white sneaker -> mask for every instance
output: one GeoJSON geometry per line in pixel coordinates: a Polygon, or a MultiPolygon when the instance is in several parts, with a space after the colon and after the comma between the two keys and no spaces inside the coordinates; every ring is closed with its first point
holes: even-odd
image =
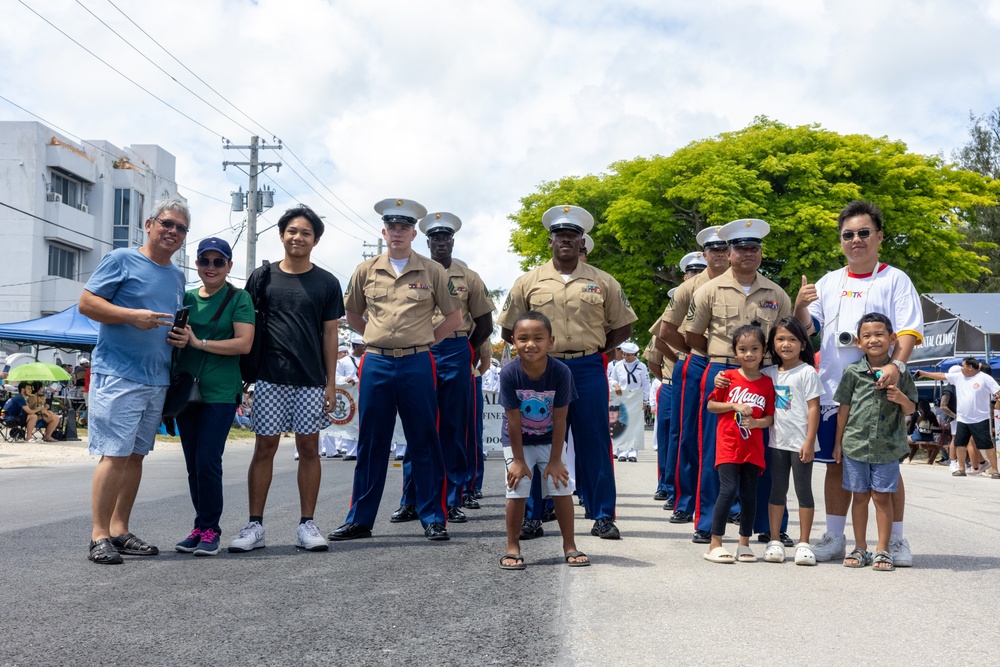
{"type": "Polygon", "coordinates": [[[771,563],[784,563],[786,555],[783,544],[779,541],[769,541],[764,554],[764,561],[771,563]]]}
{"type": "Polygon", "coordinates": [[[974,468],[968,465],[967,465],[965,470],[967,475],[974,476],[980,474],[981,471],[982,473],[982,469],[980,469],[974,468]]]}
{"type": "Polygon", "coordinates": [[[843,560],[846,554],[846,537],[843,535],[838,536],[826,531],[821,539],[812,546],[812,550],[816,561],[823,562],[837,560],[843,560]]]}
{"type": "Polygon", "coordinates": [[[260,522],[253,521],[247,523],[237,536],[229,545],[228,551],[233,553],[248,552],[256,549],[265,547],[265,533],[264,528],[260,522]]]}
{"type": "Polygon", "coordinates": [[[957,461],[953,459],[949,462],[949,467],[951,472],[954,472],[959,470],[959,465],[957,461]]]}
{"type": "Polygon", "coordinates": [[[309,520],[298,526],[295,546],[310,551],[326,551],[330,546],[315,524],[313,520],[309,520]]]}
{"type": "Polygon", "coordinates": [[[905,537],[896,537],[895,535],[890,538],[889,547],[890,554],[893,559],[893,564],[897,567],[912,567],[913,558],[908,541],[905,537]]]}

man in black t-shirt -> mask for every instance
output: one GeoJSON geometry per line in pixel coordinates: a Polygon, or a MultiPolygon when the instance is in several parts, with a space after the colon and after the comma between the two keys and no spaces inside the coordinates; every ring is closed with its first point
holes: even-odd
{"type": "Polygon", "coordinates": [[[256,434],[255,449],[248,475],[250,520],[228,547],[230,552],[245,552],[264,547],[263,511],[272,476],[273,461],[282,432],[294,431],[299,460],[298,481],[301,511],[295,546],[311,551],[326,551],[329,545],[313,521],[321,477],[318,443],[320,430],[330,423],[326,413],[334,409],[339,320],[345,313],[340,283],[332,274],[311,263],[310,257],[324,230],[324,223],[310,208],[302,206],[286,211],[277,224],[285,252],[282,262],[255,270],[247,281],[246,290],[256,296],[258,282],[267,278],[265,294],[267,330],[254,333],[264,337],[264,360],[257,376],[250,427],[256,434]]]}

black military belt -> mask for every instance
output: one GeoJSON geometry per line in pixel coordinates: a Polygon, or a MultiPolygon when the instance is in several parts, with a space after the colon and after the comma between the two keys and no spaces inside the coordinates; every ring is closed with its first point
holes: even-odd
{"type": "Polygon", "coordinates": [[[380,348],[369,345],[366,349],[367,352],[371,352],[383,356],[390,356],[398,358],[429,351],[430,347],[426,345],[401,348],[380,348]]]}

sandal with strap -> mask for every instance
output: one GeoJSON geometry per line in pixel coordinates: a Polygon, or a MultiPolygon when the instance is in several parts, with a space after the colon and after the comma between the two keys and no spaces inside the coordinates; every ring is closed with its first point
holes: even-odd
{"type": "Polygon", "coordinates": [[[523,557],[519,554],[504,554],[500,560],[500,568],[504,570],[522,570],[526,569],[523,557]],[[509,559],[515,562],[512,564],[505,564],[504,561],[509,559]]]}
{"type": "Polygon", "coordinates": [[[125,561],[115,548],[109,538],[104,538],[90,542],[88,559],[97,564],[121,564],[125,561]]]}
{"type": "Polygon", "coordinates": [[[843,562],[844,567],[857,569],[867,567],[871,565],[873,561],[873,557],[871,553],[867,551],[863,551],[857,548],[856,548],[846,556],[843,562]]]}
{"type": "Polygon", "coordinates": [[[893,571],[895,567],[893,559],[891,555],[888,551],[880,551],[882,550],[876,552],[873,561],[873,570],[878,571],[893,571]]]}
{"type": "Polygon", "coordinates": [[[159,551],[157,547],[147,543],[130,532],[122,535],[110,538],[110,542],[115,550],[120,554],[126,555],[149,556],[153,556],[158,555],[159,551]]]}
{"type": "Polygon", "coordinates": [[[585,553],[578,551],[565,552],[565,562],[570,567],[582,567],[591,565],[589,558],[585,553]],[[580,558],[584,558],[585,560],[581,561],[580,558]],[[570,559],[577,559],[575,561],[570,559]]]}

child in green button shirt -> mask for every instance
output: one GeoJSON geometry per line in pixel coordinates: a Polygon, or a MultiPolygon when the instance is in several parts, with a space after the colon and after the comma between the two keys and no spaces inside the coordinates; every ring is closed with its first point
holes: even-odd
{"type": "Polygon", "coordinates": [[[839,406],[835,444],[833,457],[838,463],[843,459],[843,489],[853,492],[852,515],[856,547],[844,560],[844,567],[859,568],[871,565],[878,571],[892,571],[894,566],[889,547],[893,517],[892,495],[898,488],[900,459],[908,454],[905,418],[916,409],[917,391],[913,379],[908,372],[901,373],[898,385],[891,385],[885,389],[877,389],[875,384],[881,374],[877,369],[889,363],[891,346],[897,341],[890,320],[880,313],[868,313],[860,319],[857,332],[857,344],[866,356],[846,368],[834,397],[839,406]],[[875,504],[878,544],[874,559],[867,548],[866,532],[869,500],[875,504]]]}

